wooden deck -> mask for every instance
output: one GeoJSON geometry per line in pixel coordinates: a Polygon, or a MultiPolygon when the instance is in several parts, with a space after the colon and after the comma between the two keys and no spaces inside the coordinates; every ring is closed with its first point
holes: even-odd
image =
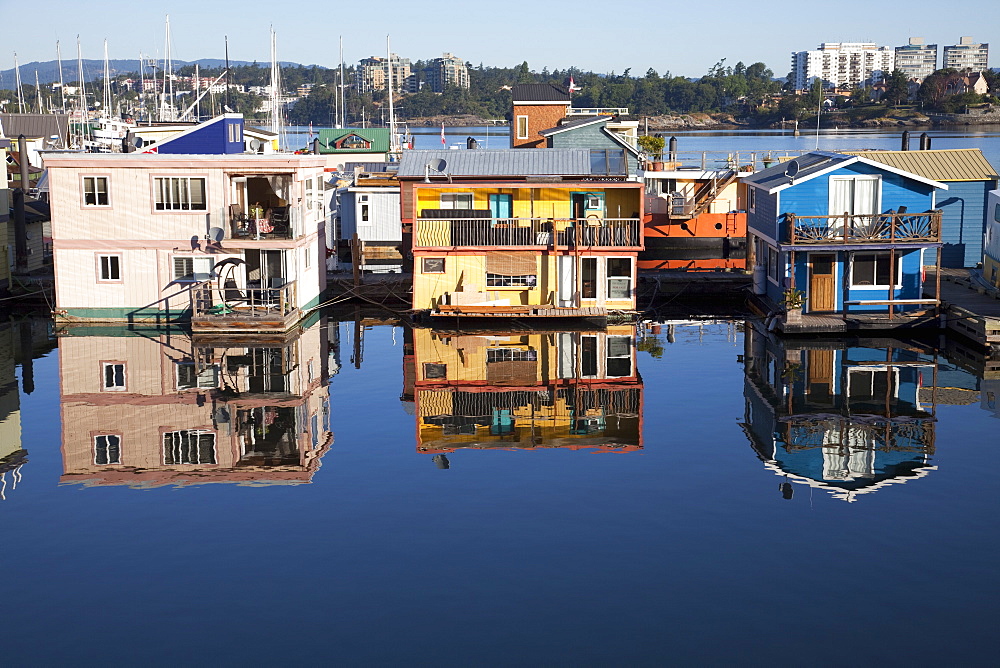
{"type": "Polygon", "coordinates": [[[252,311],[244,311],[237,309],[229,313],[206,315],[193,315],[191,321],[191,328],[193,333],[242,333],[249,334],[272,333],[284,333],[294,327],[302,318],[302,313],[296,308],[283,315],[277,308],[269,313],[260,310],[252,311]]]}
{"type": "MultiPolygon", "coordinates": [[[[942,269],[941,276],[941,298],[943,303],[947,328],[983,346],[1000,347],[1000,290],[992,289],[979,285],[971,279],[968,270],[942,269]]],[[[928,270],[928,279],[925,285],[934,285],[934,271],[928,270]]]]}

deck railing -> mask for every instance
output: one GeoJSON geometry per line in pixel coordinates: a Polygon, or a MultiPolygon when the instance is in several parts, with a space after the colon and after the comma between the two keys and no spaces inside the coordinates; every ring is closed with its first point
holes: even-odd
{"type": "Polygon", "coordinates": [[[640,247],[642,243],[641,222],[639,218],[570,219],[524,218],[421,219],[416,220],[416,247],[470,247],[487,246],[510,247],[640,247]]]}
{"type": "Polygon", "coordinates": [[[267,288],[255,287],[219,286],[214,279],[197,285],[191,289],[192,301],[192,314],[194,318],[223,320],[230,319],[267,318],[284,317],[296,309],[295,288],[295,281],[291,281],[280,286],[267,288]]]}
{"type": "Polygon", "coordinates": [[[229,239],[251,239],[255,240],[270,239],[290,239],[294,238],[289,212],[285,210],[284,212],[275,212],[266,217],[256,218],[240,212],[232,213],[230,217],[230,230],[229,239]]]}
{"type": "Polygon", "coordinates": [[[798,245],[892,243],[904,244],[935,243],[940,241],[940,228],[942,212],[938,210],[914,214],[906,213],[894,213],[828,216],[800,216],[793,214],[786,214],[789,243],[798,245]]]}

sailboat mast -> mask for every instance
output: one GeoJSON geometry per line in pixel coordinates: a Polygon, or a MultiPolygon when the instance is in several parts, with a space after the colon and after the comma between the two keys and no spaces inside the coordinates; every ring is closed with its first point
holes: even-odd
{"type": "Polygon", "coordinates": [[[168,112],[171,116],[170,120],[174,120],[174,86],[172,64],[171,48],[169,15],[166,15],[166,41],[165,52],[166,56],[165,61],[167,73],[164,76],[169,78],[169,101],[168,112]]]}
{"type": "Polygon", "coordinates": [[[337,127],[346,127],[346,101],[345,92],[344,69],[343,44],[343,39],[340,35],[340,84],[338,94],[340,102],[341,118],[340,123],[337,127]]]}
{"type": "Polygon", "coordinates": [[[278,64],[276,48],[276,34],[272,26],[271,31],[271,78],[270,95],[271,99],[270,130],[279,137],[279,147],[281,144],[281,120],[280,97],[280,69],[278,64]]]}
{"type": "Polygon", "coordinates": [[[35,79],[36,99],[38,111],[39,115],[43,113],[42,101],[37,68],[35,71],[35,79]]]}
{"type": "Polygon", "coordinates": [[[19,111],[19,113],[26,113],[21,80],[16,52],[14,53],[15,75],[15,81],[19,111]]]}
{"type": "Polygon", "coordinates": [[[89,133],[89,120],[87,111],[85,83],[82,61],[82,52],[80,40],[78,34],[77,39],[79,92],[80,116],[78,125],[80,136],[80,146],[82,149],[84,140],[89,133]]]}
{"type": "Polygon", "coordinates": [[[388,84],[387,89],[389,113],[390,145],[390,152],[394,152],[398,150],[398,144],[395,132],[395,121],[393,101],[394,93],[393,87],[392,68],[390,40],[387,34],[387,61],[388,75],[387,80],[388,84]]]}
{"type": "Polygon", "coordinates": [[[63,73],[63,69],[61,57],[60,43],[57,39],[56,50],[57,48],[57,60],[59,72],[59,77],[61,100],[61,110],[64,114],[66,111],[66,106],[65,89],[63,73]]]}
{"type": "Polygon", "coordinates": [[[109,63],[107,39],[104,39],[104,70],[103,74],[104,78],[103,107],[103,115],[106,117],[110,117],[111,101],[111,93],[110,70],[109,63]]]}

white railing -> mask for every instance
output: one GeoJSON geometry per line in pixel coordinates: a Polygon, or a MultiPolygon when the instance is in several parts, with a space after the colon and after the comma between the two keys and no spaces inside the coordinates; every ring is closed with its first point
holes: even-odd
{"type": "Polygon", "coordinates": [[[600,218],[596,217],[583,219],[518,218],[425,219],[420,217],[416,222],[415,246],[436,248],[492,246],[508,247],[640,247],[642,243],[641,222],[639,218],[600,218]]]}

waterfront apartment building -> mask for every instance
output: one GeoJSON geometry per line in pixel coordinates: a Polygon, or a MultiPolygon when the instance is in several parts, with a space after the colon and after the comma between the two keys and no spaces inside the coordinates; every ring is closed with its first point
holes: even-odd
{"type": "Polygon", "coordinates": [[[962,36],[958,45],[943,46],[943,68],[952,68],[958,70],[985,71],[988,67],[988,43],[974,43],[972,36],[962,36]]]}
{"type": "Polygon", "coordinates": [[[431,60],[429,66],[423,70],[425,83],[434,92],[438,93],[443,92],[445,88],[453,86],[468,89],[470,85],[468,70],[462,59],[450,53],[444,53],[442,57],[431,60]]]}
{"type": "Polygon", "coordinates": [[[804,90],[810,88],[816,79],[822,80],[824,88],[839,89],[853,89],[874,83],[885,77],[894,69],[895,53],[891,47],[879,47],[874,43],[848,43],[822,43],[818,50],[794,52],[792,56],[792,71],[796,90],[804,90]]]}
{"type": "Polygon", "coordinates": [[[396,93],[405,92],[415,92],[410,58],[401,58],[398,54],[390,54],[389,66],[385,57],[373,56],[360,60],[356,69],[356,86],[360,94],[370,94],[375,91],[386,89],[388,72],[391,66],[393,88],[396,93]]]}
{"type": "Polygon", "coordinates": [[[894,68],[903,72],[908,79],[922,80],[934,72],[937,68],[937,44],[925,44],[923,38],[911,37],[907,45],[895,47],[895,63],[894,68]]]}

